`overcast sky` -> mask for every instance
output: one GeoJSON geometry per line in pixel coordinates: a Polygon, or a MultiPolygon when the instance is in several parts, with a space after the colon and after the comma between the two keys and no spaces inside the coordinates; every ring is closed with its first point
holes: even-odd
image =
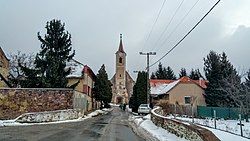
{"type": "MultiPolygon", "coordinates": [[[[42,0],[38,1],[30,0],[0,0],[0,45],[6,54],[15,53],[19,50],[25,53],[37,53],[40,49],[40,43],[37,38],[37,32],[45,33],[45,26],[47,21],[54,19],[59,19],[66,24],[66,30],[70,32],[72,36],[72,47],[76,52],[75,59],[90,66],[96,73],[102,64],[105,64],[110,79],[115,71],[115,52],[117,51],[119,43],[119,33],[123,34],[124,49],[127,54],[127,69],[131,75],[135,78],[134,70],[144,70],[146,65],[146,56],[139,56],[139,52],[155,51],[158,55],[152,56],[151,63],[163,56],[177,41],[181,39],[212,6],[218,0],[200,0],[176,30],[173,32],[175,28],[180,22],[182,18],[194,4],[198,0],[184,0],[179,10],[174,17],[173,14],[183,0],[167,0],[149,38],[148,37],[150,31],[157,16],[159,10],[164,0],[63,0],[42,0]],[[167,29],[162,36],[163,29],[167,29]],[[173,17],[172,23],[169,22],[172,17],[173,17]],[[172,31],[173,33],[169,36],[172,31]]],[[[172,67],[177,76],[180,69],[185,67],[189,72],[191,68],[203,70],[203,59],[211,49],[219,53],[224,51],[235,67],[240,70],[245,70],[250,68],[249,58],[250,48],[250,0],[223,0],[217,6],[193,32],[170,54],[161,61],[163,65],[172,67]]],[[[154,70],[158,67],[156,65],[150,69],[154,70]]]]}

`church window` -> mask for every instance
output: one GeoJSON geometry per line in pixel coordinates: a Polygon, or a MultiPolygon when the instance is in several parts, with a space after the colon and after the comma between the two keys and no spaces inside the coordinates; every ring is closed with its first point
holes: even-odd
{"type": "Polygon", "coordinates": [[[119,61],[119,63],[122,63],[122,58],[120,56],[119,61]]]}

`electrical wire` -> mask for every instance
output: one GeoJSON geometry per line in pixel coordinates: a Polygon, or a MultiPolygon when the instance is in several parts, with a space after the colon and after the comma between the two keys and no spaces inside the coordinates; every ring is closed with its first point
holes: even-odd
{"type": "Polygon", "coordinates": [[[149,39],[156,24],[159,18],[163,8],[167,0],[164,0],[161,6],[157,15],[157,17],[154,22],[152,27],[151,28],[151,29],[144,43],[144,45],[143,45],[141,50],[143,50],[144,47],[145,49],[146,44],[149,39]]]}
{"type": "MultiPolygon", "coordinates": [[[[188,16],[192,10],[197,4],[200,0],[197,0],[189,10],[182,18],[180,21],[171,32],[163,42],[160,46],[163,46],[168,39],[174,34],[172,33],[176,33],[175,32],[181,24],[186,18],[188,16]]],[[[153,50],[151,51],[158,49],[157,46],[154,46],[153,50]]]]}
{"type": "Polygon", "coordinates": [[[167,25],[164,29],[163,32],[162,31],[158,39],[153,46],[156,46],[157,44],[161,39],[169,27],[173,20],[176,15],[180,9],[184,1],[184,0],[181,1],[181,2],[175,11],[175,12],[171,18],[167,25]]]}
{"type": "Polygon", "coordinates": [[[186,34],[185,35],[181,40],[176,43],[178,44],[176,44],[167,52],[159,59],[155,62],[148,67],[150,67],[154,66],[156,64],[164,58],[172,51],[187,37],[197,26],[201,23],[204,19],[216,6],[220,1],[221,0],[218,0],[209,10],[195,25],[190,29],[192,30],[188,30],[190,31],[186,34]]]}

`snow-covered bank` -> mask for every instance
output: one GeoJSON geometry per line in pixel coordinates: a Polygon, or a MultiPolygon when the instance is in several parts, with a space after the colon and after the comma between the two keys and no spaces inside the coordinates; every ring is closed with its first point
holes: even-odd
{"type": "Polygon", "coordinates": [[[158,127],[152,122],[150,118],[150,114],[148,115],[143,117],[139,116],[130,115],[129,120],[131,122],[136,126],[134,130],[138,130],[135,132],[138,132],[148,139],[152,141],[187,141],[186,139],[178,137],[175,135],[170,133],[164,129],[160,127],[158,127]]]}
{"type": "MultiPolygon", "coordinates": [[[[220,119],[216,120],[216,128],[224,131],[239,135],[241,134],[240,131],[240,126],[238,125],[239,121],[237,120],[229,120],[220,119]]],[[[195,124],[202,125],[208,127],[213,127],[211,128],[207,128],[210,129],[214,128],[215,127],[214,123],[214,119],[208,118],[210,119],[202,119],[194,118],[194,122],[195,124]]],[[[242,124],[244,124],[243,128],[242,126],[243,132],[243,136],[250,138],[250,123],[248,122],[242,121],[242,124]]],[[[192,118],[184,117],[176,117],[176,119],[183,121],[192,122],[192,118]]],[[[170,118],[175,118],[172,116],[167,116],[170,118]]]]}
{"type": "Polygon", "coordinates": [[[85,115],[82,117],[76,118],[78,119],[66,120],[58,121],[50,122],[34,123],[22,123],[15,121],[18,119],[8,120],[0,120],[0,127],[3,126],[21,126],[36,125],[51,124],[63,123],[72,122],[76,122],[83,121],[83,120],[97,116],[97,115],[106,114],[111,111],[112,111],[112,107],[111,109],[107,109],[97,110],[87,115],[85,115]]]}

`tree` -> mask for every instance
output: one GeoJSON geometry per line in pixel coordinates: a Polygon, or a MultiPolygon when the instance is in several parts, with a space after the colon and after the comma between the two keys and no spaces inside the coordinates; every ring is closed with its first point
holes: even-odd
{"type": "Polygon", "coordinates": [[[214,51],[210,51],[210,52],[207,57],[208,58],[204,58],[204,69],[206,77],[209,82],[207,89],[205,90],[206,96],[206,101],[209,106],[220,106],[233,107],[237,106],[237,104],[233,97],[228,94],[229,93],[224,90],[228,89],[226,90],[228,91],[230,85],[239,86],[240,84],[240,78],[236,70],[227,58],[226,54],[223,51],[222,55],[218,54],[214,51]]]}
{"type": "Polygon", "coordinates": [[[179,75],[179,79],[180,78],[184,76],[187,76],[186,69],[185,68],[181,68],[179,75]]]}
{"type": "Polygon", "coordinates": [[[166,70],[163,70],[166,68],[163,68],[162,63],[161,65],[161,61],[158,66],[158,68],[156,72],[155,73],[156,78],[159,79],[165,79],[166,75],[166,70]]]}
{"type": "Polygon", "coordinates": [[[193,68],[190,73],[189,77],[194,80],[199,80],[200,78],[204,78],[203,77],[200,72],[199,69],[194,70],[193,68]]]}
{"type": "Polygon", "coordinates": [[[21,82],[25,77],[25,75],[21,68],[18,64],[20,64],[25,67],[33,69],[34,67],[34,63],[35,55],[33,54],[29,54],[21,53],[21,51],[18,51],[17,54],[10,54],[8,55],[10,60],[9,63],[9,67],[10,69],[8,79],[10,83],[13,87],[19,87],[21,82]]]}
{"type": "Polygon", "coordinates": [[[109,103],[111,102],[112,96],[112,91],[111,87],[112,85],[110,81],[108,80],[108,76],[106,72],[104,64],[103,64],[98,72],[95,84],[94,83],[94,87],[93,91],[95,99],[101,102],[104,107],[109,108],[109,103]]]}
{"type": "Polygon", "coordinates": [[[150,79],[156,79],[156,77],[154,73],[152,72],[150,79]]]}
{"type": "Polygon", "coordinates": [[[166,79],[172,80],[176,80],[176,77],[173,71],[169,65],[166,69],[166,79]]]}
{"type": "Polygon", "coordinates": [[[143,71],[141,72],[139,72],[137,76],[137,79],[133,88],[133,94],[131,98],[130,97],[129,105],[132,109],[132,111],[137,112],[138,108],[141,105],[139,104],[143,104],[147,103],[147,73],[143,71]]]}
{"type": "Polygon", "coordinates": [[[73,58],[74,54],[75,56],[75,51],[71,55],[70,53],[72,49],[71,36],[66,30],[65,32],[65,26],[64,22],[63,25],[60,20],[53,20],[49,22],[47,22],[46,27],[45,27],[47,31],[43,39],[39,32],[38,33],[38,38],[41,43],[41,51],[36,55],[34,65],[35,63],[35,67],[34,69],[30,69],[24,66],[21,66],[22,70],[25,74],[26,78],[26,80],[22,83],[24,87],[47,87],[60,88],[67,87],[67,81],[66,76],[70,74],[71,69],[66,69],[66,62],[73,58]]]}
{"type": "Polygon", "coordinates": [[[220,91],[218,90],[219,80],[223,79],[222,78],[222,75],[220,66],[221,64],[220,60],[220,56],[215,52],[214,51],[210,51],[210,52],[204,60],[204,69],[205,75],[209,83],[206,90],[205,91],[206,95],[205,96],[206,104],[207,102],[208,106],[218,106],[218,104],[221,99],[220,95],[220,91]]]}

